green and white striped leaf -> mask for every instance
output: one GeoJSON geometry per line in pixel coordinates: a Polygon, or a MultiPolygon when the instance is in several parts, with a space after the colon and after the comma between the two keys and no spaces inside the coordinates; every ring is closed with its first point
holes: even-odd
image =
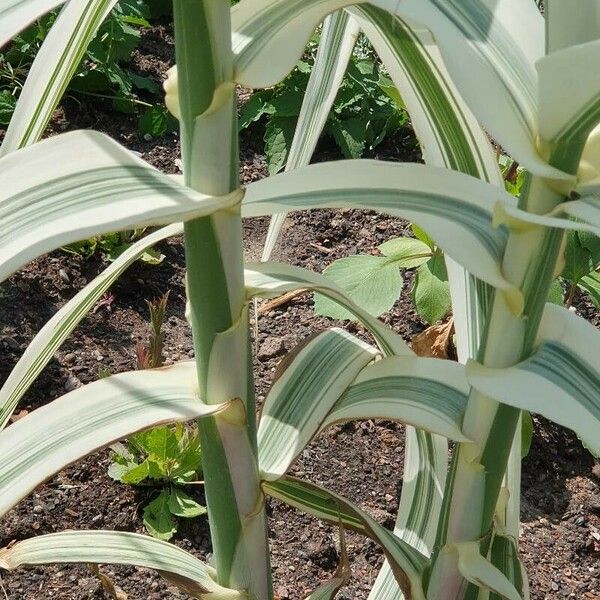
{"type": "Polygon", "coordinates": [[[325,18],[319,40],[319,45],[298,118],[294,138],[290,147],[286,168],[287,171],[308,165],[310,161],[347,68],[359,31],[357,24],[346,11],[339,11],[325,18]]]}
{"type": "MultiPolygon", "coordinates": [[[[414,23],[409,24],[398,17],[391,19],[388,13],[367,4],[348,9],[355,16],[381,58],[406,104],[426,162],[464,172],[503,187],[503,181],[488,139],[453,84],[430,32],[414,23]]],[[[434,543],[447,471],[448,455],[447,442],[445,438],[407,427],[402,490],[395,533],[429,557],[434,543]]],[[[463,360],[475,353],[479,343],[487,304],[483,299],[493,292],[486,284],[477,280],[454,261],[446,257],[451,287],[458,351],[463,360]]],[[[369,595],[370,600],[400,600],[403,596],[386,561],[369,595]]]]}
{"type": "MultiPolygon", "coordinates": [[[[515,540],[505,536],[495,534],[492,541],[492,545],[490,551],[490,562],[499,569],[521,595],[522,598],[529,599],[529,588],[527,575],[524,567],[519,557],[517,546],[515,540]]],[[[502,596],[492,593],[489,600],[503,600],[502,596]]]]}
{"type": "Polygon", "coordinates": [[[362,4],[348,9],[355,17],[380,57],[406,105],[426,163],[432,165],[448,168],[475,176],[492,183],[501,184],[502,180],[495,157],[488,139],[477,121],[461,97],[449,75],[431,33],[427,30],[414,24],[410,25],[399,17],[391,17],[386,11],[367,4],[362,4]]]}
{"type": "Polygon", "coordinates": [[[382,351],[386,355],[413,355],[412,351],[399,335],[353,302],[334,282],[320,274],[298,267],[272,262],[264,263],[247,263],[245,271],[245,277],[248,299],[255,297],[266,298],[276,297],[287,292],[303,289],[316,290],[339,304],[354,314],[361,321],[374,337],[382,351]]]}
{"type": "Polygon", "coordinates": [[[495,140],[532,173],[543,177],[568,178],[566,174],[548,165],[538,154],[536,146],[537,120],[537,75],[533,64],[545,54],[545,40],[543,18],[534,3],[516,0],[404,0],[399,3],[387,0],[387,7],[398,5],[397,12],[402,16],[425,25],[433,33],[451,77],[472,111],[495,140]]]}
{"type": "MultiPolygon", "coordinates": [[[[435,535],[447,468],[447,441],[443,438],[407,427],[407,436],[403,489],[398,527],[403,539],[425,553],[426,549],[431,549],[435,535]]],[[[343,306],[352,310],[375,337],[384,353],[389,356],[394,355],[411,356],[412,352],[396,334],[370,315],[363,313],[329,280],[321,275],[296,267],[271,263],[247,265],[246,276],[249,296],[273,297],[298,288],[316,289],[332,298],[337,298],[343,306]]],[[[399,589],[392,572],[387,566],[389,577],[384,576],[382,588],[392,592],[399,589]]],[[[385,596],[391,599],[396,595],[385,596]]]]}
{"type": "Polygon", "coordinates": [[[321,333],[301,347],[274,382],[266,398],[261,415],[257,434],[259,467],[262,479],[269,481],[278,479],[286,473],[293,462],[323,425],[329,412],[362,369],[379,355],[375,349],[343,330],[336,328],[321,333]]]}
{"type": "Polygon", "coordinates": [[[495,566],[491,562],[481,555],[478,542],[465,542],[452,545],[449,551],[458,553],[458,569],[464,578],[477,586],[495,593],[508,600],[522,600],[521,596],[511,581],[495,566]]]}
{"type": "Polygon", "coordinates": [[[585,195],[588,188],[596,189],[599,196],[600,194],[600,124],[591,133],[584,147],[579,166],[578,175],[578,186],[577,190],[581,195],[585,195]]]}
{"type": "Polygon", "coordinates": [[[491,369],[474,362],[467,364],[467,377],[475,388],[505,404],[540,414],[553,421],[576,432],[595,455],[600,455],[600,378],[600,356],[589,349],[597,348],[600,341],[600,335],[594,326],[562,307],[547,303],[538,336],[538,347],[531,357],[513,367],[502,369],[491,369]]]}
{"type": "Polygon", "coordinates": [[[4,0],[0,6],[0,47],[7,43],[10,39],[16,35],[36,19],[64,2],[64,0],[4,0]]]}
{"type": "Polygon", "coordinates": [[[232,8],[232,24],[233,34],[232,43],[235,60],[235,79],[237,83],[252,88],[264,88],[274,85],[283,79],[293,68],[301,56],[313,32],[328,14],[336,11],[353,2],[349,0],[272,0],[268,2],[261,0],[245,0],[232,8]]]}
{"type": "Polygon", "coordinates": [[[536,65],[539,75],[539,132],[544,149],[553,164],[570,165],[572,173],[577,173],[580,155],[590,133],[600,121],[600,38],[596,40],[551,53],[538,61],[536,65]]]}
{"type": "Polygon", "coordinates": [[[508,207],[498,204],[495,211],[494,223],[507,225],[517,231],[535,227],[543,227],[569,231],[586,231],[600,236],[600,194],[583,197],[579,200],[568,201],[560,204],[551,212],[546,215],[540,215],[528,212],[515,207],[508,207]]]}
{"type": "Polygon", "coordinates": [[[259,216],[294,210],[303,210],[317,208],[352,208],[371,209],[417,222],[433,237],[444,251],[474,274],[491,284],[511,292],[515,291],[502,275],[499,263],[507,238],[507,230],[492,228],[490,217],[494,204],[500,199],[510,206],[514,205],[514,198],[500,189],[464,174],[419,164],[399,164],[367,160],[354,160],[323,163],[280,174],[249,185],[242,203],[242,215],[247,216],[259,216]]]}
{"type": "Polygon", "coordinates": [[[600,7],[597,0],[577,0],[577,10],[572,10],[573,5],[562,0],[544,0],[544,12],[547,24],[547,51],[550,53],[598,39],[600,35],[600,7]]]}
{"type": "Polygon", "coordinates": [[[233,206],[240,200],[241,191],[221,197],[206,196],[180,185],[147,164],[106,136],[92,131],[77,131],[57,136],[12,153],[0,159],[0,220],[3,224],[0,234],[0,281],[36,257],[66,244],[99,234],[131,228],[175,222],[210,214],[216,210],[233,206]]]}
{"type": "Polygon", "coordinates": [[[322,428],[350,420],[369,419],[380,419],[395,420],[461,442],[468,441],[461,431],[461,427],[470,387],[464,373],[464,366],[452,361],[424,358],[414,356],[386,358],[364,368],[332,408],[324,422],[322,428]]]}
{"type": "MultiPolygon", "coordinates": [[[[535,5],[514,0],[485,1],[471,0],[467,2],[439,0],[370,0],[371,4],[421,23],[432,31],[440,47],[449,71],[474,113],[496,140],[533,174],[560,179],[569,178],[567,174],[550,166],[538,155],[535,143],[537,130],[537,77],[533,62],[544,55],[544,22],[535,5]]],[[[265,3],[260,0],[250,0],[235,6],[232,12],[234,26],[233,46],[236,57],[236,81],[249,87],[268,87],[282,80],[299,58],[313,30],[327,14],[356,2],[340,0],[317,1],[281,0],[265,3]]]]}
{"type": "Polygon", "coordinates": [[[28,346],[0,389],[0,430],[4,428],[20,400],[57,350],[78,324],[128,267],[138,259],[149,248],[158,242],[172,236],[181,234],[183,227],[179,224],[173,224],[150,234],[134,244],[115,259],[106,270],[88,284],[60,309],[43,327],[28,346]]]}
{"type": "MultiPolygon", "coordinates": [[[[339,11],[325,18],[321,33],[318,50],[305,92],[293,139],[291,144],[285,169],[287,171],[309,164],[343,78],[358,35],[358,28],[347,12],[339,11]]],[[[272,216],[264,244],[262,258],[263,262],[268,260],[272,252],[286,217],[284,213],[272,216]]]]}
{"type": "Polygon", "coordinates": [[[399,509],[394,531],[396,535],[427,556],[432,554],[448,466],[448,439],[410,427],[406,427],[405,456],[402,478],[402,490],[399,509]]]}
{"type": "Polygon", "coordinates": [[[351,575],[349,567],[343,571],[337,571],[331,579],[320,586],[305,599],[307,600],[333,600],[342,586],[346,584],[351,575]]]}
{"type": "Polygon", "coordinates": [[[190,553],[171,544],[146,536],[133,533],[112,531],[87,531],[72,531],[43,535],[21,541],[0,550],[0,569],[13,570],[23,566],[28,566],[63,563],[124,564],[156,570],[168,580],[186,591],[195,598],[217,600],[242,600],[246,596],[235,590],[224,588],[216,583],[216,573],[214,569],[196,558],[190,553]]]}
{"type": "Polygon", "coordinates": [[[397,582],[407,598],[414,600],[425,600],[421,579],[427,562],[426,557],[408,544],[394,535],[357,506],[345,498],[331,491],[308,482],[290,477],[286,477],[275,482],[264,482],[263,487],[267,494],[316,517],[336,524],[341,522],[343,526],[368,536],[381,546],[390,564],[397,582]]]}
{"type": "MultiPolygon", "coordinates": [[[[433,548],[442,501],[448,465],[448,444],[446,438],[407,426],[406,433],[404,466],[402,477],[402,490],[399,509],[394,531],[394,535],[403,540],[426,556],[430,556],[433,548]]],[[[404,596],[395,578],[389,563],[386,559],[369,594],[369,600],[404,600],[404,596]]]]}
{"type": "Polygon", "coordinates": [[[0,156],[37,141],[42,135],[46,126],[81,60],[86,49],[102,22],[118,0],[69,0],[51,28],[35,58],[29,72],[4,138],[0,147],[0,156]]]}
{"type": "Polygon", "coordinates": [[[567,216],[578,220],[574,221],[564,219],[552,219],[555,227],[558,220],[562,229],[569,230],[588,231],[596,235],[600,235],[600,185],[596,194],[582,197],[580,200],[572,201],[561,204],[556,210],[561,212],[567,216]]]}
{"type": "MultiPolygon", "coordinates": [[[[381,58],[407,106],[426,164],[445,167],[478,177],[503,189],[504,183],[488,138],[455,87],[430,32],[414,23],[409,24],[398,17],[391,19],[387,12],[366,4],[347,9],[355,16],[381,58]]],[[[487,303],[484,299],[494,293],[482,282],[477,280],[454,261],[446,257],[451,290],[459,356],[474,356],[481,334],[479,323],[483,322],[487,303]]]]}
{"type": "Polygon", "coordinates": [[[198,397],[195,364],[191,361],[160,369],[130,372],[103,379],[77,389],[32,412],[0,432],[0,454],[3,458],[0,464],[0,515],[4,514],[38,485],[63,468],[90,453],[130,434],[157,424],[188,420],[214,414],[224,409],[227,405],[205,405],[198,397]]]}

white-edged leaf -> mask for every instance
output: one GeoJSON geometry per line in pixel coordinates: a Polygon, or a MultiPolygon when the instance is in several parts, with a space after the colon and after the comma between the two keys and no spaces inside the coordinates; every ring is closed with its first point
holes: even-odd
{"type": "Polygon", "coordinates": [[[146,536],[133,533],[112,531],[94,531],[80,530],[43,535],[21,541],[0,550],[0,569],[13,570],[23,566],[42,565],[56,563],[73,563],[116,564],[130,565],[157,570],[169,581],[182,588],[187,589],[193,597],[217,600],[240,600],[244,597],[240,592],[222,587],[216,583],[216,574],[214,569],[196,558],[190,553],[171,544],[146,536]]]}
{"type": "Polygon", "coordinates": [[[515,0],[405,0],[399,3],[393,0],[379,0],[376,4],[380,4],[426,26],[433,34],[452,78],[470,108],[492,137],[526,168],[535,175],[568,180],[568,175],[550,166],[539,156],[536,146],[537,122],[537,74],[534,67],[535,61],[544,56],[545,47],[544,20],[534,3],[515,0]]]}
{"type": "Polygon", "coordinates": [[[352,208],[371,209],[417,222],[433,237],[442,249],[476,275],[491,284],[511,292],[515,291],[502,275],[499,263],[507,238],[507,230],[492,227],[490,217],[495,201],[500,200],[510,206],[514,206],[514,198],[498,188],[464,174],[419,164],[399,164],[368,160],[355,160],[323,163],[280,174],[249,185],[242,203],[242,215],[247,216],[259,216],[281,212],[319,208],[352,208]]]}
{"type": "Polygon", "coordinates": [[[562,0],[544,0],[544,12],[547,23],[547,51],[550,53],[564,49],[574,45],[582,44],[597,39],[600,35],[600,6],[596,0],[577,0],[577,10],[572,10],[573,5],[562,0]]]}
{"type": "MultiPolygon", "coordinates": [[[[403,286],[403,279],[396,263],[384,256],[360,255],[355,255],[336,260],[323,271],[323,275],[335,282],[358,305],[373,316],[377,317],[390,310],[399,297],[403,286]]],[[[317,314],[337,319],[353,319],[354,315],[326,296],[315,294],[315,302],[314,309],[317,314]]]]}
{"type": "Polygon", "coordinates": [[[480,552],[479,543],[475,542],[465,542],[452,545],[450,548],[458,553],[458,569],[465,579],[476,585],[496,593],[508,600],[522,600],[521,596],[512,583],[503,573],[488,560],[482,556],[480,552]]]}
{"type": "Polygon", "coordinates": [[[578,184],[577,191],[580,195],[595,194],[600,196],[600,124],[590,134],[584,147],[579,166],[578,175],[578,184]]]}
{"type": "MultiPolygon", "coordinates": [[[[537,79],[534,62],[544,54],[544,25],[542,17],[532,2],[524,4],[516,0],[451,0],[371,0],[371,4],[421,23],[432,31],[440,47],[449,71],[474,113],[496,140],[529,170],[537,175],[569,180],[570,176],[548,165],[538,154],[536,149],[537,79]]],[[[233,46],[236,57],[236,81],[249,87],[269,87],[280,81],[296,64],[313,30],[326,15],[352,3],[348,0],[295,0],[291,1],[277,0],[267,3],[257,0],[247,0],[235,6],[232,12],[234,27],[233,46]]]]}
{"type": "MultiPolygon", "coordinates": [[[[298,118],[285,169],[287,171],[309,164],[346,70],[356,40],[358,29],[355,22],[343,11],[339,11],[325,18],[322,29],[318,49],[306,89],[298,118]]],[[[262,256],[263,261],[268,260],[272,252],[286,217],[285,213],[272,216],[264,244],[262,256]]]]}
{"type": "MultiPolygon", "coordinates": [[[[374,46],[405,102],[426,163],[466,172],[502,187],[503,181],[488,138],[454,86],[430,32],[414,23],[409,24],[397,17],[392,19],[388,13],[366,4],[348,8],[359,20],[361,27],[374,46]]],[[[407,427],[402,491],[395,533],[428,556],[431,552],[435,540],[447,470],[448,452],[446,439],[407,427]]],[[[477,280],[455,262],[446,257],[451,287],[459,356],[463,359],[475,353],[480,339],[486,304],[482,299],[493,293],[486,284],[477,280]]],[[[401,600],[403,596],[386,561],[369,595],[369,600],[401,600]]]]}
{"type": "MultiPolygon", "coordinates": [[[[516,539],[504,535],[494,534],[490,551],[490,562],[500,570],[520,594],[522,598],[527,600],[530,598],[527,574],[523,564],[520,559],[517,546],[516,539]]],[[[495,600],[497,596],[489,596],[495,600]]],[[[517,534],[519,525],[517,522],[517,534]]]]}
{"type": "MultiPolygon", "coordinates": [[[[470,174],[503,188],[504,183],[488,138],[453,83],[431,33],[423,27],[397,17],[393,19],[385,11],[363,3],[349,9],[359,20],[361,27],[375,47],[405,102],[426,163],[449,168],[470,174]]],[[[473,277],[456,262],[446,256],[457,336],[457,351],[462,360],[476,353],[487,306],[487,300],[493,293],[489,286],[473,277]]]]}
{"type": "Polygon", "coordinates": [[[175,222],[209,214],[220,208],[228,208],[240,200],[241,191],[221,197],[206,196],[180,185],[149,165],[103,134],[91,131],[75,131],[50,138],[32,146],[11,153],[0,159],[0,219],[3,225],[0,234],[0,281],[31,260],[62,245],[111,231],[175,222]]]}
{"type": "Polygon", "coordinates": [[[426,163],[431,165],[442,166],[469,174],[502,186],[502,180],[490,142],[483,130],[461,97],[450,77],[431,33],[424,28],[413,23],[409,24],[399,17],[392,17],[385,11],[369,4],[362,4],[347,9],[357,20],[380,57],[406,105],[426,163]]]}
{"type": "Polygon", "coordinates": [[[66,466],[94,451],[137,431],[162,423],[188,420],[214,414],[228,405],[206,405],[198,398],[195,364],[191,361],[159,369],[130,372],[109,377],[81,387],[32,412],[0,432],[0,454],[3,458],[0,467],[0,515],[4,514],[38,485],[66,466]]]}
{"type": "MultiPolygon", "coordinates": [[[[600,121],[600,38],[589,42],[552,53],[539,60],[536,65],[539,75],[539,131],[542,143],[550,144],[548,149],[554,164],[561,164],[565,160],[573,159],[577,160],[590,133],[600,121]]],[[[577,161],[572,167],[575,173],[578,166],[577,161]]]]}
{"type": "Polygon", "coordinates": [[[290,477],[286,477],[275,482],[264,482],[263,487],[269,495],[318,518],[337,524],[341,523],[345,527],[359,532],[369,537],[381,546],[391,566],[399,586],[410,600],[426,600],[422,586],[422,577],[427,561],[425,556],[378,523],[364,511],[345,498],[331,491],[308,482],[290,477]]]}
{"type": "Polygon", "coordinates": [[[600,236],[600,194],[585,196],[578,200],[567,201],[558,205],[552,212],[542,215],[528,212],[515,207],[508,207],[498,204],[495,210],[494,219],[495,224],[504,224],[521,228],[526,228],[532,226],[538,226],[557,229],[561,229],[565,231],[578,231],[592,233],[600,236]]]}
{"type": "Polygon", "coordinates": [[[117,0],[69,0],[50,29],[29,70],[27,79],[20,94],[15,111],[0,147],[0,156],[37,141],[42,135],[44,130],[76,69],[79,65],[86,49],[102,22],[117,2],[117,0]]]}
{"type": "Polygon", "coordinates": [[[22,397],[39,374],[48,363],[53,355],[78,324],[128,267],[138,259],[149,248],[158,242],[172,236],[179,235],[183,229],[180,224],[174,224],[152,233],[138,241],[122,253],[99,275],[56,312],[32,340],[0,389],[0,430],[5,426],[22,397]]]}
{"type": "MultiPolygon", "coordinates": [[[[349,9],[359,20],[361,27],[374,45],[405,102],[426,163],[453,169],[475,176],[503,188],[504,183],[488,138],[453,83],[431,33],[415,23],[409,23],[398,17],[391,19],[388,13],[367,4],[362,4],[349,9]]],[[[457,263],[446,256],[457,336],[457,350],[462,359],[475,354],[487,305],[486,299],[494,293],[489,287],[469,274],[457,263]]]]}
{"type": "MultiPolygon", "coordinates": [[[[361,15],[360,24],[377,51],[405,101],[426,162],[462,171],[502,187],[503,181],[486,135],[460,96],[450,78],[431,33],[414,23],[408,23],[399,18],[392,19],[384,12],[365,4],[348,10],[361,15]]],[[[447,469],[447,444],[445,439],[408,428],[407,435],[404,476],[396,532],[428,556],[433,547],[447,469]]],[[[490,287],[472,276],[454,261],[446,257],[452,295],[458,354],[462,361],[476,354],[493,291],[490,287]]],[[[384,565],[369,595],[370,600],[400,600],[403,596],[392,575],[388,564],[384,565]]]]}
{"type": "Polygon", "coordinates": [[[599,347],[600,335],[595,327],[566,309],[552,304],[547,303],[538,336],[537,348],[531,357],[513,367],[502,369],[487,368],[475,362],[467,364],[467,376],[473,387],[505,404],[540,414],[553,421],[576,432],[595,455],[600,455],[600,378],[600,358],[597,353],[589,350],[599,347]]]}
{"type": "Polygon", "coordinates": [[[344,11],[339,11],[325,18],[320,36],[318,49],[306,89],[286,167],[287,171],[308,165],[312,156],[345,73],[358,35],[358,28],[354,20],[344,11]]]}
{"type": "Polygon", "coordinates": [[[327,15],[351,3],[352,0],[274,0],[267,2],[260,0],[244,0],[232,8],[232,27],[233,31],[232,44],[235,60],[235,79],[237,83],[252,88],[264,88],[274,85],[283,79],[293,68],[301,56],[313,32],[327,15]]]}
{"type": "Polygon", "coordinates": [[[357,305],[332,281],[320,274],[298,267],[272,262],[264,263],[250,263],[246,265],[245,278],[248,297],[272,298],[291,291],[302,289],[310,289],[315,290],[335,301],[355,315],[373,335],[384,354],[389,355],[413,355],[412,351],[400,337],[388,327],[357,305]]]}
{"type": "Polygon", "coordinates": [[[569,216],[586,222],[593,226],[595,234],[600,236],[600,179],[598,183],[585,185],[578,188],[578,192],[582,193],[581,199],[563,203],[556,210],[562,210],[562,212],[569,216]]]}
{"type": "Polygon", "coordinates": [[[364,368],[328,413],[322,428],[350,420],[371,419],[395,420],[458,441],[468,441],[462,432],[461,427],[470,387],[466,379],[463,366],[457,362],[412,356],[384,358],[364,368]]]}
{"type": "MultiPolygon", "coordinates": [[[[443,438],[407,427],[408,434],[405,458],[404,483],[401,504],[404,509],[399,513],[398,529],[402,538],[421,551],[431,548],[434,541],[447,468],[447,441],[443,438]],[[413,503],[412,498],[417,498],[417,504],[413,503]],[[411,509],[415,506],[419,507],[416,511],[411,509]]],[[[344,307],[350,308],[353,304],[333,283],[323,276],[298,267],[274,263],[247,265],[245,276],[249,296],[272,297],[292,290],[304,288],[317,289],[322,293],[327,291],[330,297],[337,298],[344,307]]],[[[386,355],[411,356],[412,352],[396,334],[373,317],[354,306],[353,311],[371,332],[386,355]]],[[[382,580],[382,587],[387,590],[400,590],[388,564],[382,580]]]]}
{"type": "Polygon", "coordinates": [[[321,427],[329,412],[362,369],[378,355],[375,349],[343,330],[335,328],[321,333],[301,347],[274,383],[265,400],[258,428],[258,456],[261,478],[270,481],[278,479],[285,474],[295,459],[321,427]]]}
{"type": "MultiPolygon", "coordinates": [[[[406,433],[404,465],[402,477],[402,490],[394,534],[428,557],[431,555],[436,537],[438,520],[441,508],[448,466],[448,444],[446,438],[424,432],[407,426],[406,433]]],[[[369,600],[405,600],[388,561],[386,559],[369,594],[369,600]]]]}
{"type": "Polygon", "coordinates": [[[7,42],[39,17],[63,3],[66,0],[4,0],[0,6],[0,47],[7,43],[7,42]]]}

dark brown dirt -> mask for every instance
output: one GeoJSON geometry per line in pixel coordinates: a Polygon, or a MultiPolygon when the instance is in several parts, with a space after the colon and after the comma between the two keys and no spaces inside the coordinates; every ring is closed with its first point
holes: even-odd
{"type": "MultiPolygon", "coordinates": [[[[523,465],[521,550],[530,576],[533,600],[563,598],[600,599],[598,579],[600,550],[600,468],[571,433],[537,418],[533,446],[523,465]]],[[[96,380],[100,369],[121,372],[135,367],[135,344],[148,336],[146,299],[171,290],[165,327],[167,363],[193,357],[191,334],[184,316],[184,258],[181,240],[173,239],[159,246],[167,258],[159,267],[136,263],[111,291],[115,300],[86,317],[27,394],[19,409],[30,411],[65,393],[71,386],[96,380]]],[[[157,491],[152,489],[136,490],[108,478],[109,453],[104,450],[63,471],[43,485],[0,520],[0,546],[26,537],[68,529],[110,529],[143,532],[140,507],[157,491]]],[[[358,502],[382,523],[392,528],[401,488],[404,431],[397,424],[366,422],[337,427],[323,434],[304,451],[294,467],[293,473],[331,488],[358,502]]],[[[98,257],[87,260],[59,251],[31,263],[0,287],[0,381],[4,380],[33,336],[52,314],[107,265],[98,257]]],[[[370,253],[384,240],[407,232],[405,223],[363,211],[317,211],[290,215],[274,258],[320,271],[334,259],[357,252],[370,253]]],[[[301,599],[335,570],[337,559],[336,530],[277,502],[269,502],[274,582],[279,599],[301,599]]],[[[276,366],[286,352],[314,332],[331,325],[333,321],[313,315],[311,298],[308,294],[260,317],[255,362],[257,397],[260,403],[266,394],[276,366]]],[[[118,116],[100,104],[84,106],[67,99],[53,122],[54,132],[81,126],[102,129],[166,172],[177,172],[178,143],[176,134],[149,143],[138,135],[130,117],[118,116]]],[[[99,600],[106,597],[97,579],[85,567],[51,566],[3,574],[1,581],[7,600],[99,600]]],[[[347,546],[354,576],[339,598],[365,599],[381,564],[381,553],[372,542],[350,533],[347,546]]],[[[184,595],[151,572],[135,568],[102,567],[131,600],[185,599],[184,595]]],[[[138,70],[158,77],[173,63],[168,30],[158,28],[149,33],[139,56],[133,57],[138,70]]],[[[410,303],[410,275],[401,298],[385,320],[407,340],[425,328],[410,303]]],[[[203,558],[210,554],[210,537],[205,517],[182,523],[173,542],[203,558]]],[[[242,178],[246,183],[264,176],[266,169],[256,131],[242,135],[242,178]]],[[[268,222],[255,218],[244,223],[247,259],[257,260],[268,222]]],[[[381,149],[382,158],[405,159],[412,140],[407,132],[381,149]]],[[[586,304],[578,304],[580,312],[598,325],[597,317],[586,304]]],[[[326,146],[319,149],[318,158],[332,158],[332,150],[326,146]]],[[[362,333],[359,326],[340,323],[356,333],[362,333]]],[[[202,488],[194,488],[193,492],[202,500],[202,488]]]]}

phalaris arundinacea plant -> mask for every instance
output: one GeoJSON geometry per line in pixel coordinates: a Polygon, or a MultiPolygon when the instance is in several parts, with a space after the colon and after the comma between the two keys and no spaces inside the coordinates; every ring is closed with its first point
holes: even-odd
{"type": "MultiPolygon", "coordinates": [[[[180,120],[184,177],[180,182],[161,174],[101,133],[80,130],[37,142],[87,43],[114,3],[110,0],[69,0],[38,55],[0,150],[0,275],[5,279],[31,259],[67,243],[114,230],[166,225],[135,244],[59,311],[36,336],[0,391],[0,515],[63,466],[115,440],[159,422],[198,419],[215,564],[209,566],[175,546],[145,536],[111,531],[64,532],[27,539],[0,551],[0,568],[56,562],[121,563],[154,568],[195,598],[273,599],[264,498],[269,495],[318,517],[365,534],[381,545],[387,560],[370,597],[445,600],[529,597],[527,578],[518,556],[519,460],[518,426],[522,409],[539,413],[575,431],[594,453],[600,451],[600,415],[598,331],[570,311],[545,304],[551,281],[560,270],[566,230],[598,232],[600,228],[600,9],[599,0],[580,0],[577,12],[558,0],[548,0],[543,17],[533,0],[371,0],[243,0],[231,9],[228,0],[174,0],[177,82],[168,86],[168,102],[180,120]],[[446,254],[460,363],[416,357],[400,337],[354,303],[328,279],[310,271],[271,262],[243,265],[241,218],[323,207],[371,208],[418,223],[446,254]],[[155,242],[182,231],[185,236],[188,296],[196,360],[159,370],[124,373],[81,387],[6,427],[15,405],[64,339],[125,268],[155,242]],[[359,29],[369,38],[407,104],[427,165],[356,160],[307,165],[359,29]],[[356,505],[326,489],[285,475],[293,461],[315,434],[334,423],[365,418],[393,419],[407,424],[405,478],[396,529],[391,533],[356,505]],[[338,328],[325,331],[302,347],[272,387],[257,423],[253,395],[248,319],[249,302],[300,288],[311,288],[343,306],[364,323],[378,345],[371,346],[338,328]],[[285,173],[239,187],[235,84],[258,88],[277,84],[293,67],[312,32],[325,19],[321,45],[285,173]],[[485,131],[528,171],[519,200],[506,193],[485,131]],[[457,444],[448,466],[448,439],[457,444]]],[[[6,42],[57,0],[6,0],[0,7],[0,42],[6,42]]],[[[317,588],[310,598],[332,598],[346,578],[342,568],[333,580],[317,588]]],[[[269,245],[277,233],[281,216],[272,225],[269,245]]]]}

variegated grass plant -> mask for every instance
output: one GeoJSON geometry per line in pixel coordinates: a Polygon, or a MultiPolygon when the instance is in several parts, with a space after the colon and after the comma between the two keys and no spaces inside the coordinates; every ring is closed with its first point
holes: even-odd
{"type": "MultiPolygon", "coordinates": [[[[576,431],[591,450],[600,451],[598,331],[573,313],[545,303],[552,278],[561,268],[564,233],[569,229],[600,231],[600,6],[598,0],[580,0],[577,13],[561,0],[547,1],[544,20],[533,0],[371,0],[243,0],[231,10],[227,0],[174,0],[178,68],[168,84],[168,103],[180,118],[185,180],[179,182],[160,173],[102,134],[80,130],[37,142],[85,46],[114,0],[69,0],[39,54],[2,145],[0,163],[0,274],[3,280],[30,260],[71,241],[120,229],[172,223],[136,243],[68,303],[40,331],[0,390],[0,515],[6,512],[40,483],[71,462],[126,435],[161,422],[199,419],[214,561],[211,567],[175,546],[140,535],[106,531],[66,532],[23,540],[0,551],[0,568],[56,562],[123,563],[153,568],[194,597],[263,600],[273,598],[265,510],[266,494],[376,540],[388,558],[370,597],[444,600],[529,597],[527,579],[518,557],[519,445],[516,441],[521,410],[534,411],[576,431]],[[399,336],[356,305],[326,278],[302,269],[274,263],[242,264],[241,218],[323,207],[370,208],[419,223],[446,253],[461,363],[416,357],[399,336]],[[182,230],[185,236],[189,311],[197,360],[158,370],[124,373],[81,387],[6,427],[13,409],[57,348],[94,303],[147,247],[182,230]],[[307,165],[359,28],[369,37],[406,102],[428,165],[353,160],[307,165]],[[396,531],[388,531],[357,506],[329,490],[285,475],[295,458],[318,432],[335,423],[366,418],[394,419],[406,424],[406,459],[396,531]],[[279,82],[294,65],[313,30],[330,14],[324,28],[315,75],[308,91],[287,172],[242,188],[238,181],[235,84],[264,88],[279,82]],[[339,329],[325,331],[302,347],[273,386],[256,422],[248,325],[248,303],[300,288],[313,288],[353,312],[372,334],[376,348],[339,329]],[[505,192],[485,131],[529,172],[519,201],[505,192]],[[458,443],[448,466],[448,439],[458,443]]],[[[40,14],[60,3],[56,0],[5,0],[0,8],[0,41],[5,42],[40,14]]],[[[348,575],[343,567],[310,598],[332,598],[348,575]]]]}

